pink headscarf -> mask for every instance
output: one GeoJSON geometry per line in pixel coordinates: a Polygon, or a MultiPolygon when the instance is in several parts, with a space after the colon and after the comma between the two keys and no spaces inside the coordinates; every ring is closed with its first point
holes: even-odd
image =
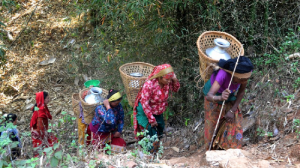
{"type": "MultiPolygon", "coordinates": [[[[147,77],[146,81],[151,80],[155,80],[155,78],[160,77],[162,76],[163,78],[170,79],[174,76],[174,73],[172,68],[170,64],[161,64],[163,65],[159,65],[154,68],[151,74],[147,77]],[[168,72],[167,74],[163,73],[161,74],[163,75],[158,74],[163,70],[167,70],[166,72],[168,72]],[[168,70],[167,69],[168,67],[168,70]]],[[[133,110],[134,120],[134,135],[135,133],[135,136],[138,131],[138,123],[136,117],[137,113],[136,108],[137,107],[139,102],[141,98],[141,95],[143,87],[140,89],[135,101],[133,110]]]]}

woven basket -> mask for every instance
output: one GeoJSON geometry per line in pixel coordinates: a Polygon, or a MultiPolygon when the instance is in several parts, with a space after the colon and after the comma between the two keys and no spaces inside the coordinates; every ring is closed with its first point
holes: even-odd
{"type": "Polygon", "coordinates": [[[150,75],[152,71],[155,66],[154,65],[142,62],[132,62],[134,63],[129,63],[122,65],[119,69],[123,83],[125,87],[125,90],[129,104],[130,106],[134,106],[134,103],[137,95],[140,89],[143,85],[148,76],[150,75]],[[137,72],[143,74],[143,76],[141,77],[136,77],[130,76],[131,73],[135,73],[137,72]]]}
{"type": "Polygon", "coordinates": [[[207,56],[206,53],[206,49],[210,48],[215,47],[214,40],[214,39],[219,38],[225,39],[226,40],[230,42],[230,47],[226,50],[229,55],[233,58],[238,57],[241,49],[241,55],[244,55],[244,49],[242,45],[236,38],[229,34],[224,32],[214,31],[206,31],[200,35],[196,43],[197,45],[199,57],[200,71],[201,78],[206,82],[208,81],[213,71],[213,67],[209,67],[210,63],[218,63],[218,60],[213,59],[207,56]]]}
{"type": "Polygon", "coordinates": [[[79,118],[80,110],[79,104],[80,100],[79,95],[78,93],[73,93],[72,98],[72,108],[74,113],[77,118],[79,118]]]}
{"type": "MultiPolygon", "coordinates": [[[[79,94],[80,95],[79,97],[81,104],[81,105],[83,109],[84,121],[87,124],[89,124],[92,120],[94,116],[95,112],[95,108],[99,105],[104,104],[101,102],[102,103],[93,104],[89,104],[85,102],[82,98],[82,94],[86,91],[90,89],[88,88],[81,90],[79,94]]],[[[107,95],[108,95],[108,91],[102,88],[101,87],[102,91],[101,97],[105,99],[106,99],[107,95]]]]}

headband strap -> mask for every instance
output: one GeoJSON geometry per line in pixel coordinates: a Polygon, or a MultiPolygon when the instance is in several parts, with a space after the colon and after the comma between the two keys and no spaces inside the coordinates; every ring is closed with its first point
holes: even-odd
{"type": "MultiPolygon", "coordinates": [[[[239,73],[235,72],[234,75],[235,77],[242,78],[250,78],[252,73],[252,71],[251,71],[247,73],[239,73]]],[[[226,69],[220,68],[227,72],[231,74],[234,72],[231,71],[226,69]]]]}
{"type": "Polygon", "coordinates": [[[167,67],[169,68],[166,68],[162,70],[149,79],[149,80],[153,80],[152,79],[160,77],[165,75],[171,72],[174,72],[172,67],[167,67]]]}
{"type": "Polygon", "coordinates": [[[112,102],[117,100],[121,98],[123,96],[119,93],[121,92],[118,92],[114,94],[108,99],[110,103],[111,102],[112,102]]]}

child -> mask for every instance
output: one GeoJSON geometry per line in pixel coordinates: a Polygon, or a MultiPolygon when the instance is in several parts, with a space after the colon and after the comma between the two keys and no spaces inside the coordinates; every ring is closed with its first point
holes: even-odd
{"type": "Polygon", "coordinates": [[[17,115],[15,114],[9,113],[11,114],[4,115],[5,123],[1,125],[0,124],[1,129],[0,136],[1,146],[4,147],[4,146],[9,148],[6,148],[11,150],[7,150],[7,154],[11,154],[11,157],[13,160],[20,156],[21,153],[20,150],[22,146],[21,141],[19,137],[19,132],[17,128],[16,129],[17,119],[17,115]],[[17,146],[16,147],[10,142],[18,142],[17,146]],[[3,130],[5,131],[2,131],[3,130]]]}

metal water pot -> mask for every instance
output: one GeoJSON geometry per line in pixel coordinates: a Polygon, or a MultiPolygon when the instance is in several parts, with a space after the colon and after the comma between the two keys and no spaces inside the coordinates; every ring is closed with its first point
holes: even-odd
{"type": "Polygon", "coordinates": [[[90,104],[94,104],[98,103],[103,102],[103,98],[101,97],[102,91],[102,89],[98,87],[92,87],[89,92],[84,99],[86,103],[90,104]]]}
{"type": "MultiPolygon", "coordinates": [[[[129,84],[130,87],[135,88],[139,88],[139,81],[137,80],[131,80],[129,84]]],[[[143,75],[143,74],[136,72],[135,73],[131,73],[130,76],[137,77],[142,77],[143,75]]]]}
{"type": "Polygon", "coordinates": [[[214,38],[214,44],[215,42],[216,46],[212,48],[208,48],[206,51],[206,53],[209,57],[213,59],[218,60],[222,59],[227,60],[231,58],[229,54],[226,51],[226,49],[230,46],[230,42],[224,39],[220,38],[216,38],[215,40],[214,38]]]}

